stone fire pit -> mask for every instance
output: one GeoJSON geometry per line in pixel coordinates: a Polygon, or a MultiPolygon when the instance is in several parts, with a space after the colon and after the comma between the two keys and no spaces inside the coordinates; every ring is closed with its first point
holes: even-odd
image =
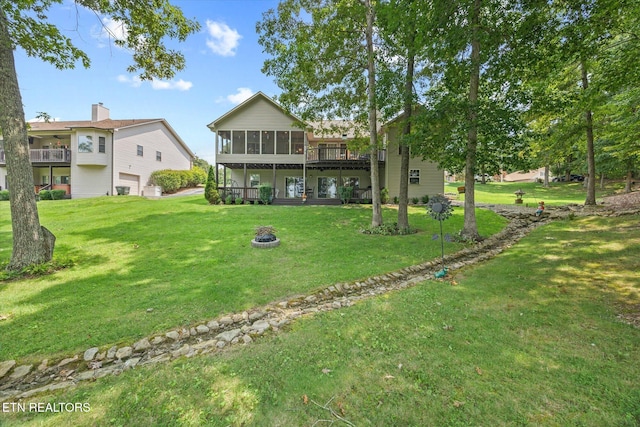
{"type": "Polygon", "coordinates": [[[256,228],[256,234],[255,238],[251,241],[252,247],[259,248],[271,248],[276,247],[280,245],[280,241],[275,235],[276,230],[271,226],[260,226],[256,228]]]}

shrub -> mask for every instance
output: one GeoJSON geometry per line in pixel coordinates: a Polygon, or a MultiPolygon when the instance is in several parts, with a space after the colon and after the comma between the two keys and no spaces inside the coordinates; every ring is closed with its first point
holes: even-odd
{"type": "Polygon", "coordinates": [[[218,204],[222,201],[219,193],[217,189],[217,185],[215,179],[215,175],[213,166],[210,166],[209,169],[205,187],[204,198],[211,204],[218,204]]]}
{"type": "Polygon", "coordinates": [[[237,197],[235,200],[235,204],[238,205],[242,205],[243,203],[243,199],[241,197],[237,197]]]}
{"type": "Polygon", "coordinates": [[[393,201],[394,204],[399,204],[399,198],[398,196],[394,196],[393,201]]]}
{"type": "Polygon", "coordinates": [[[50,191],[53,200],[59,200],[63,199],[66,194],[66,190],[56,189],[50,191]]]}
{"type": "Polygon", "coordinates": [[[414,204],[418,204],[420,199],[417,197],[413,197],[412,199],[412,203],[414,204]]]}
{"type": "Polygon", "coordinates": [[[421,197],[421,200],[423,204],[427,204],[429,201],[429,196],[427,195],[425,195],[421,197]]]}
{"type": "Polygon", "coordinates": [[[52,195],[50,190],[41,190],[38,194],[40,198],[40,200],[52,200],[52,195]]]}
{"type": "Polygon", "coordinates": [[[386,204],[388,203],[390,199],[389,192],[387,188],[382,188],[381,191],[381,202],[382,204],[386,204]]]}
{"type": "Polygon", "coordinates": [[[264,204],[268,204],[271,202],[272,198],[272,186],[269,184],[263,184],[259,186],[259,195],[260,201],[264,204]]]}
{"type": "Polygon", "coordinates": [[[153,185],[156,185],[162,187],[162,191],[166,193],[175,193],[178,189],[182,188],[182,177],[180,171],[168,170],[160,170],[152,172],[149,182],[153,185]]]}
{"type": "Polygon", "coordinates": [[[399,228],[397,222],[392,224],[384,224],[377,226],[370,226],[360,229],[360,232],[364,234],[383,235],[404,235],[413,234],[417,232],[417,230],[410,227],[406,228],[399,228]]]}
{"type": "Polygon", "coordinates": [[[339,188],[338,186],[338,193],[341,200],[343,204],[347,204],[351,198],[353,190],[353,188],[351,187],[340,186],[339,188]]]}
{"type": "Polygon", "coordinates": [[[233,197],[231,195],[227,195],[225,199],[225,204],[229,205],[233,203],[233,197]]]}
{"type": "Polygon", "coordinates": [[[7,190],[0,190],[0,201],[4,201],[9,200],[9,191],[7,190]]]}
{"type": "Polygon", "coordinates": [[[198,166],[194,166],[190,171],[186,171],[187,181],[187,187],[195,187],[199,185],[207,182],[207,178],[208,176],[206,171],[198,166]]]}

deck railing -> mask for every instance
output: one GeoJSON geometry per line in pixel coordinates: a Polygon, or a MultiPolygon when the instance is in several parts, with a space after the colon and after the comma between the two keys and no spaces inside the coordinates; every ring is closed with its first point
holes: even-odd
{"type": "MultiPolygon", "coordinates": [[[[346,149],[347,148],[329,147],[309,147],[307,150],[307,162],[339,161],[369,161],[370,157],[369,153],[346,149]]],[[[386,161],[386,150],[378,150],[378,161],[386,161]]]]}
{"type": "MultiPolygon", "coordinates": [[[[71,151],[68,149],[61,148],[59,149],[29,149],[31,163],[70,163],[71,159],[71,151]]],[[[0,150],[0,164],[6,164],[6,157],[5,150],[0,150]]]]}

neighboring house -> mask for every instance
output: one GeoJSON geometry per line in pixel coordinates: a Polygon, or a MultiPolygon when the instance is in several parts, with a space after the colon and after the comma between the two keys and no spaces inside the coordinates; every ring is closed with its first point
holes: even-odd
{"type": "MultiPolygon", "coordinates": [[[[258,200],[260,184],[270,184],[273,188],[274,203],[300,203],[304,193],[308,203],[327,204],[340,203],[338,187],[345,186],[352,187],[352,201],[367,201],[372,199],[369,154],[350,147],[355,135],[349,131],[337,131],[336,122],[327,123],[324,129],[313,128],[287,112],[273,100],[259,91],[247,100],[208,125],[211,131],[215,133],[216,149],[216,167],[224,166],[223,182],[218,185],[223,194],[250,200],[258,200]]],[[[383,143],[385,148],[378,151],[380,186],[388,188],[391,200],[400,193],[400,160],[398,140],[398,130],[391,121],[390,126],[383,127],[383,143]]],[[[444,192],[444,174],[434,163],[415,158],[410,160],[409,198],[438,194],[444,192]]]]}
{"type": "MultiPolygon", "coordinates": [[[[74,198],[82,198],[116,194],[117,186],[130,187],[130,195],[141,195],[153,171],[164,169],[190,170],[194,155],[185,143],[164,119],[138,119],[118,120],[110,119],[109,110],[100,103],[92,105],[91,120],[71,121],[30,122],[28,131],[30,154],[36,191],[43,189],[64,189],[67,195],[74,198]]],[[[10,190],[10,179],[7,175],[5,153],[0,146],[0,183],[10,190]]]]}

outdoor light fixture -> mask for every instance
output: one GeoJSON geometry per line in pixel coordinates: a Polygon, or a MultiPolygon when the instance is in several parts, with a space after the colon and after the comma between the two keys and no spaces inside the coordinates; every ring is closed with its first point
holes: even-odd
{"type": "Polygon", "coordinates": [[[513,193],[516,195],[515,203],[517,204],[521,204],[523,203],[522,196],[526,194],[525,192],[524,192],[520,189],[513,193]]]}

